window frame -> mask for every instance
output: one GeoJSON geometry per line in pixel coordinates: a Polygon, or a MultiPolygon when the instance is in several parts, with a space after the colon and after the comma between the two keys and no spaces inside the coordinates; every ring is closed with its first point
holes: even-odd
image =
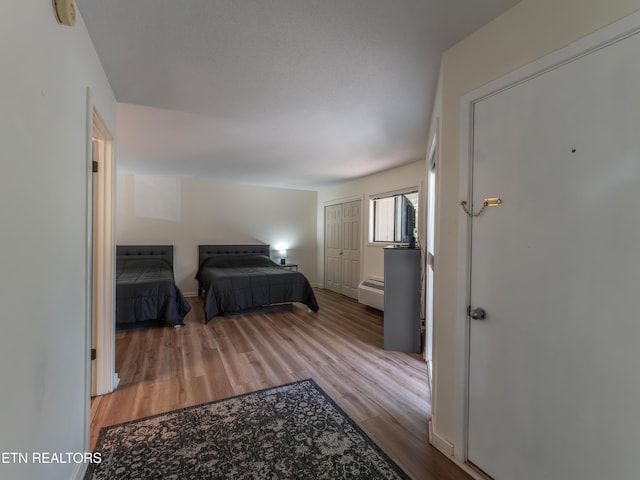
{"type": "MultiPolygon", "coordinates": [[[[406,245],[408,243],[395,240],[398,226],[401,221],[397,216],[397,199],[404,195],[416,195],[416,202],[411,201],[416,211],[414,227],[416,242],[418,241],[419,221],[420,189],[418,185],[410,187],[383,193],[374,194],[369,196],[369,224],[368,245],[373,246],[400,245],[406,245]],[[376,231],[376,202],[379,200],[389,199],[394,197],[394,217],[392,222],[394,226],[393,240],[377,240],[375,235],[376,231]]],[[[402,224],[398,228],[402,231],[402,224]]]]}

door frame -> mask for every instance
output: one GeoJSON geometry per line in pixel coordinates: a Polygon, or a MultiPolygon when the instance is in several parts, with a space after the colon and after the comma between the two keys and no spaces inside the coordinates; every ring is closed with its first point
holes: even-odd
{"type": "Polygon", "coordinates": [[[91,166],[93,160],[98,161],[99,167],[98,172],[91,172],[92,205],[93,209],[91,219],[91,287],[92,323],[91,348],[96,348],[96,358],[92,366],[91,396],[107,394],[114,390],[118,382],[115,372],[115,323],[114,254],[115,250],[114,223],[114,192],[115,178],[113,138],[96,109],[91,108],[91,156],[89,162],[91,166]],[[93,147],[96,141],[99,148],[93,147]],[[98,159],[94,159],[97,153],[98,159]]]}
{"type": "Polygon", "coordinates": [[[115,284],[114,280],[115,264],[115,232],[114,227],[115,183],[115,150],[113,138],[100,117],[94,104],[91,89],[86,89],[86,144],[85,148],[86,188],[86,204],[85,291],[85,348],[84,363],[85,367],[84,410],[83,414],[85,450],[89,451],[91,435],[90,430],[91,395],[111,392],[117,387],[118,378],[115,372],[115,323],[113,319],[115,304],[115,284]],[[93,135],[96,124],[96,118],[108,144],[103,171],[106,175],[103,185],[101,207],[103,211],[101,252],[102,264],[100,301],[102,313],[98,328],[100,332],[100,344],[95,361],[91,360],[91,352],[94,334],[94,306],[98,300],[93,290],[94,276],[97,270],[94,266],[94,215],[93,208],[94,196],[92,163],[93,159],[93,135]],[[95,375],[96,389],[92,384],[95,375]]]}
{"type": "MultiPolygon", "coordinates": [[[[640,33],[640,12],[636,12],[580,39],[566,47],[562,48],[493,81],[461,97],[460,126],[459,186],[460,197],[459,201],[470,201],[468,206],[473,212],[479,208],[471,204],[472,195],[474,114],[475,104],[480,101],[579,58],[592,52],[618,42],[633,35],[640,33]]],[[[469,359],[469,334],[470,322],[467,311],[470,300],[471,229],[471,220],[461,207],[458,213],[458,256],[460,260],[457,275],[458,281],[456,290],[458,298],[455,321],[455,349],[456,363],[455,406],[456,416],[453,454],[455,461],[464,467],[467,472],[475,478],[482,479],[486,478],[467,464],[469,359]]]]}
{"type": "Polygon", "coordinates": [[[422,230],[424,234],[424,286],[422,294],[424,295],[424,306],[425,330],[423,339],[424,345],[423,357],[429,366],[429,373],[430,391],[433,391],[433,378],[434,348],[433,350],[435,299],[435,246],[437,227],[437,215],[438,167],[438,163],[440,120],[438,116],[426,159],[426,176],[424,184],[425,198],[423,205],[425,205],[424,226],[422,230]],[[433,255],[431,268],[429,264],[429,252],[433,255]],[[429,273],[430,267],[432,272],[431,279],[429,273]]]}

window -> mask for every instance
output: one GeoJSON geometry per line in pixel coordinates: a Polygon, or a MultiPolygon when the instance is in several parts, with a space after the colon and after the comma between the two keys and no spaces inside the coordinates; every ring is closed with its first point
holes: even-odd
{"type": "Polygon", "coordinates": [[[419,200],[418,187],[402,191],[370,196],[370,230],[369,241],[375,243],[409,243],[417,238],[418,224],[418,210],[419,200]]]}

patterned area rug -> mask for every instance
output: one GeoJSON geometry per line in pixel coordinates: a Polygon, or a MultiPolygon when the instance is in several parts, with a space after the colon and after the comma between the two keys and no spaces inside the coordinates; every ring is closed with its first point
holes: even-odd
{"type": "Polygon", "coordinates": [[[90,465],[84,480],[162,479],[166,480],[225,479],[368,479],[408,479],[407,475],[355,424],[312,379],[302,381],[154,416],[101,429],[96,452],[101,452],[102,462],[90,465]]]}

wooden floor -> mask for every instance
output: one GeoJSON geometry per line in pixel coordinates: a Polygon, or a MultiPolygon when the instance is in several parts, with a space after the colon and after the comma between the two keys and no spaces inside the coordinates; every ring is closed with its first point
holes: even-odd
{"type": "Polygon", "coordinates": [[[414,479],[453,480],[471,478],[427,443],[430,406],[427,368],[420,355],[383,350],[383,318],[381,313],[344,296],[322,289],[315,289],[321,311],[312,314],[304,305],[296,304],[292,311],[215,318],[205,326],[201,298],[188,298],[193,307],[182,328],[162,327],[116,333],[116,367],[121,383],[113,394],[93,398],[91,404],[91,448],[95,449],[99,428],[151,415],[312,377],[367,433],[390,456],[414,479]]]}

